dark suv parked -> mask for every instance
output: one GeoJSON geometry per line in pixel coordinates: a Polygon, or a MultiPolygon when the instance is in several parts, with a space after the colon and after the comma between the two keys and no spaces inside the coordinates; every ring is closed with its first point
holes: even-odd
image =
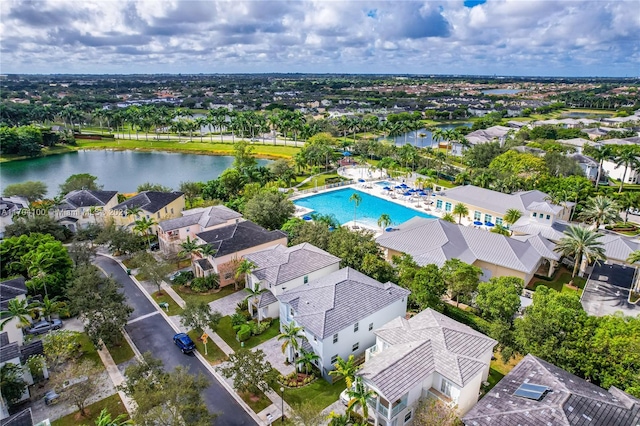
{"type": "Polygon", "coordinates": [[[195,349],[195,344],[192,340],[187,334],[183,333],[179,333],[174,335],[173,339],[175,344],[180,348],[183,353],[192,353],[195,349]]]}

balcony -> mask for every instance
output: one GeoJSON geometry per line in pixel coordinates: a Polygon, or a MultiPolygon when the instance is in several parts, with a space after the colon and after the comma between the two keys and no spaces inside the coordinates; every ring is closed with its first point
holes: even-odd
{"type": "Polygon", "coordinates": [[[403,400],[399,404],[395,405],[392,407],[390,419],[392,419],[408,406],[406,404],[403,400]]]}
{"type": "Polygon", "coordinates": [[[369,360],[371,358],[375,356],[379,353],[377,345],[374,345],[366,350],[365,353],[365,362],[369,360]]]}

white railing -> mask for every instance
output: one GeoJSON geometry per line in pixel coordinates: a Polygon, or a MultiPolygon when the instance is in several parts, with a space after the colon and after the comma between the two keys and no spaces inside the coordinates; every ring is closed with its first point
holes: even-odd
{"type": "Polygon", "coordinates": [[[298,191],[291,194],[290,198],[304,194],[313,193],[324,190],[332,188],[340,187],[354,184],[355,183],[352,179],[348,181],[336,182],[336,183],[325,185],[298,191]]]}

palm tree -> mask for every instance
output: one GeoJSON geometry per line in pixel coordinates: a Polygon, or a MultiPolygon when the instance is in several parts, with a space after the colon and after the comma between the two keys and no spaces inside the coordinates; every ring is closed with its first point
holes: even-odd
{"type": "Polygon", "coordinates": [[[368,389],[363,382],[361,377],[356,377],[354,383],[353,388],[347,390],[347,394],[351,399],[347,406],[347,413],[354,411],[359,404],[362,408],[363,417],[365,422],[367,421],[368,417],[368,405],[367,403],[370,398],[376,397],[376,393],[372,390],[368,389]]]}
{"type": "Polygon", "coordinates": [[[5,318],[0,324],[0,331],[3,330],[5,325],[14,318],[18,319],[17,327],[23,327],[31,324],[31,320],[38,310],[38,303],[30,303],[25,299],[20,300],[20,299],[15,298],[8,301],[7,308],[6,310],[0,312],[0,318],[5,318]]]}
{"type": "Polygon", "coordinates": [[[293,321],[288,324],[282,324],[281,327],[282,332],[277,336],[277,340],[283,341],[281,348],[283,354],[289,349],[287,356],[287,360],[290,362],[295,362],[295,353],[299,350],[301,341],[306,341],[307,339],[303,332],[304,328],[297,326],[293,321]]]}
{"type": "Polygon", "coordinates": [[[212,245],[208,244],[202,244],[198,246],[197,247],[196,252],[201,256],[204,258],[215,255],[217,253],[217,249],[215,249],[212,245]]]}
{"type": "Polygon", "coordinates": [[[111,414],[104,407],[95,421],[95,426],[120,426],[133,425],[133,422],[130,420],[126,420],[127,414],[121,414],[115,418],[112,419],[111,414]]]}
{"type": "Polygon", "coordinates": [[[305,370],[305,374],[309,375],[309,370],[313,368],[314,362],[320,358],[315,352],[311,351],[307,352],[307,351],[302,350],[299,359],[298,357],[298,362],[304,366],[305,370]]]}
{"type": "Polygon", "coordinates": [[[636,192],[623,192],[622,194],[618,194],[616,201],[619,206],[624,213],[624,223],[626,224],[628,221],[629,209],[640,205],[640,193],[636,192]]]}
{"type": "Polygon", "coordinates": [[[588,155],[589,155],[599,163],[599,166],[595,186],[596,190],[598,188],[601,178],[601,174],[603,166],[603,161],[612,159],[614,153],[613,148],[609,145],[603,145],[598,148],[593,148],[586,150],[588,155]]]}
{"type": "Polygon", "coordinates": [[[392,222],[390,215],[383,213],[379,218],[377,223],[383,230],[389,226],[392,222]]]}
{"type": "Polygon", "coordinates": [[[190,236],[187,236],[186,240],[180,244],[181,250],[177,254],[182,258],[187,258],[187,257],[191,258],[191,255],[199,251],[200,247],[195,241],[190,239],[190,236]]]}
{"type": "Polygon", "coordinates": [[[149,248],[151,248],[150,235],[149,231],[152,226],[156,225],[156,222],[154,218],[148,218],[144,217],[135,221],[135,225],[133,229],[138,232],[142,235],[146,235],[148,240],[149,248]]]}
{"type": "Polygon", "coordinates": [[[522,212],[517,209],[513,208],[511,208],[506,211],[504,216],[503,221],[510,225],[512,225],[518,221],[522,215],[522,212]]]}
{"type": "Polygon", "coordinates": [[[622,192],[623,187],[626,176],[627,170],[630,168],[635,169],[640,167],[640,148],[630,145],[632,146],[623,146],[619,148],[614,158],[616,167],[624,166],[624,171],[622,177],[620,181],[620,185],[618,193],[622,192]]]}
{"type": "Polygon", "coordinates": [[[336,363],[334,364],[335,370],[330,371],[328,375],[339,376],[344,377],[347,388],[351,388],[352,385],[355,379],[355,374],[358,368],[358,367],[355,363],[355,359],[353,355],[349,355],[348,359],[346,361],[342,358],[338,356],[336,363]]]}
{"type": "Polygon", "coordinates": [[[357,208],[360,204],[362,200],[361,196],[355,192],[349,197],[349,202],[353,202],[354,204],[354,228],[356,225],[356,218],[357,208]]]}
{"type": "Polygon", "coordinates": [[[628,258],[627,257],[627,262],[632,263],[640,263],[640,250],[635,250],[637,251],[632,252],[628,258]]]}
{"type": "Polygon", "coordinates": [[[448,212],[447,212],[440,218],[444,221],[446,221],[452,223],[456,223],[456,220],[452,213],[448,212]]]}
{"type": "Polygon", "coordinates": [[[607,224],[611,222],[620,221],[621,219],[619,215],[620,207],[616,202],[609,198],[604,196],[597,196],[588,200],[587,201],[585,208],[580,215],[581,218],[589,222],[594,221],[594,229],[597,230],[601,224],[607,224]]]}
{"type": "Polygon", "coordinates": [[[242,259],[242,261],[237,265],[235,273],[235,278],[237,282],[239,277],[244,276],[245,280],[245,288],[248,284],[248,275],[256,268],[256,264],[246,259],[242,259]]]}
{"type": "Polygon", "coordinates": [[[134,218],[137,218],[140,214],[142,211],[140,207],[136,206],[131,206],[133,207],[127,208],[126,213],[127,216],[134,216],[134,218]]]}
{"type": "Polygon", "coordinates": [[[38,306],[40,310],[41,315],[45,317],[49,322],[51,319],[51,315],[60,313],[66,306],[66,303],[62,301],[58,301],[58,297],[57,296],[50,300],[47,294],[43,299],[43,300],[38,306]]]}
{"type": "Polygon", "coordinates": [[[595,231],[581,226],[569,226],[565,232],[565,236],[561,239],[554,250],[566,256],[573,256],[575,260],[572,276],[574,278],[585,255],[588,263],[599,260],[605,259],[604,249],[599,239],[602,236],[595,231]]]}
{"type": "MultiPolygon", "coordinates": [[[[249,304],[249,310],[252,316],[253,314],[253,306],[255,305],[257,309],[258,297],[267,290],[262,288],[261,288],[259,283],[255,283],[253,288],[248,287],[244,289],[249,294],[244,300],[253,302],[249,304]]],[[[258,323],[260,323],[259,316],[258,317],[258,323]]]]}
{"type": "Polygon", "coordinates": [[[499,224],[496,224],[495,227],[492,228],[490,232],[506,236],[510,236],[511,234],[511,232],[505,227],[499,224]]]}
{"type": "Polygon", "coordinates": [[[467,206],[463,203],[458,203],[454,206],[453,213],[459,216],[458,223],[459,224],[461,224],[461,219],[463,216],[467,216],[469,214],[469,210],[467,206]]]}

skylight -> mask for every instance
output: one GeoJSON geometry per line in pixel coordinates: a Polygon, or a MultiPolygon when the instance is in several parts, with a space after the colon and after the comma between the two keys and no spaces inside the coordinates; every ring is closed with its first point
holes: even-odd
{"type": "Polygon", "coordinates": [[[552,390],[546,386],[528,383],[523,383],[514,393],[514,395],[533,400],[540,401],[544,396],[546,392],[552,390]]]}

